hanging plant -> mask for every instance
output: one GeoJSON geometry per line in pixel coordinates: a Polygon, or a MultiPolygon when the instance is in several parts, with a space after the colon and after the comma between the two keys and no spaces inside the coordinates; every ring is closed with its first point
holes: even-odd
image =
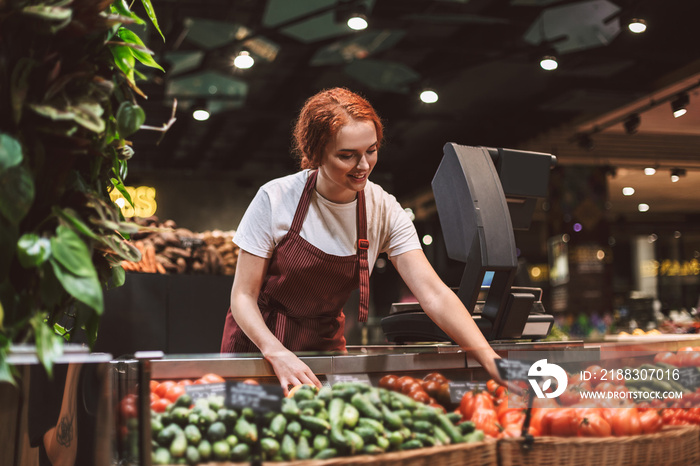
{"type": "MultiPolygon", "coordinates": [[[[84,329],[91,343],[96,339],[100,315],[104,310],[103,289],[124,284],[125,276],[120,260],[140,261],[140,252],[127,241],[140,227],[125,221],[118,207],[110,200],[110,191],[115,188],[131,203],[124,185],[128,160],[134,152],[127,138],[142,127],[146,116],[137,99],[145,98],[136,81],[145,77],[137,68],[137,63],[163,71],[138,35],[125,26],[146,26],[146,22],[134,13],[124,0],[0,0],[0,381],[14,381],[6,356],[12,343],[34,342],[43,365],[51,374],[53,359],[62,352],[64,341],[69,341],[78,329],[84,329]]],[[[153,27],[162,35],[150,0],[140,0],[153,27]]]]}

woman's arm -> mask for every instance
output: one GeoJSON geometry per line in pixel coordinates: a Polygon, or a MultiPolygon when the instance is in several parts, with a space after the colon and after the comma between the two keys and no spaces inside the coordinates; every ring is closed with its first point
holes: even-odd
{"type": "Polygon", "coordinates": [[[63,397],[57,424],[44,434],[44,446],[48,457],[54,466],[61,466],[66,465],[71,466],[75,464],[78,443],[77,408],[78,384],[80,372],[82,364],[71,363],[68,366],[63,397]]]}
{"type": "Polygon", "coordinates": [[[231,312],[236,322],[250,339],[259,349],[265,358],[272,366],[286,395],[289,385],[312,384],[320,387],[321,383],[308,366],[282,344],[269,329],[265,323],[257,303],[258,298],[269,264],[269,259],[259,257],[241,250],[239,254],[231,295],[231,312]]]}
{"type": "Polygon", "coordinates": [[[417,299],[425,313],[462,348],[472,356],[488,371],[489,375],[500,383],[504,383],[499,375],[494,360],[499,357],[492,348],[459,298],[438,276],[422,250],[417,249],[390,258],[392,262],[406,284],[417,299]]]}

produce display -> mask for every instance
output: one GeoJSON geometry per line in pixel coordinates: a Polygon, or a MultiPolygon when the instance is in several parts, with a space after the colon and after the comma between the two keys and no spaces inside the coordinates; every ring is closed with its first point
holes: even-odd
{"type": "MultiPolygon", "coordinates": [[[[457,413],[446,414],[444,409],[427,405],[401,393],[356,382],[341,382],[319,389],[309,385],[302,385],[290,390],[289,396],[283,399],[279,410],[257,415],[251,408],[233,409],[224,406],[224,396],[213,396],[193,400],[184,388],[187,383],[207,383],[201,380],[182,383],[172,381],[152,382],[151,424],[153,464],[187,463],[195,464],[213,461],[249,462],[258,447],[263,461],[290,461],[305,459],[325,459],[342,456],[359,455],[371,455],[458,443],[480,442],[485,438],[484,433],[457,413]]],[[[211,374],[204,377],[216,381],[216,375],[211,374]]],[[[246,383],[258,383],[251,380],[246,383]]]]}
{"type": "Polygon", "coordinates": [[[133,245],[141,251],[142,259],[138,262],[122,261],[123,268],[127,271],[149,273],[174,274],[191,274],[234,275],[239,249],[233,242],[234,231],[225,232],[218,230],[195,233],[185,228],[178,228],[174,220],[167,220],[161,223],[156,216],[144,219],[136,218],[135,222],[146,228],[142,232],[132,235],[133,245]]]}

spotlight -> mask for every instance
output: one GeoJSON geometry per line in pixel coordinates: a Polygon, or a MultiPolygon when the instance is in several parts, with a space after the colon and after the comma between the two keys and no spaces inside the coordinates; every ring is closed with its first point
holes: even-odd
{"type": "Polygon", "coordinates": [[[558,69],[558,62],[556,56],[552,54],[550,54],[542,57],[540,61],[541,68],[547,71],[552,71],[558,69]]]}
{"type": "Polygon", "coordinates": [[[646,167],[644,170],[644,174],[648,176],[654,175],[656,173],[656,169],[652,167],[646,167]]]}
{"type": "Polygon", "coordinates": [[[640,18],[634,18],[632,19],[631,19],[628,25],[628,29],[632,32],[636,34],[643,33],[647,28],[647,26],[645,20],[640,18]]]}
{"type": "Polygon", "coordinates": [[[346,23],[349,28],[357,31],[366,29],[368,26],[367,8],[364,2],[355,0],[346,0],[338,3],[335,10],[335,21],[338,23],[346,23]]]}
{"type": "Polygon", "coordinates": [[[233,62],[235,67],[241,69],[247,69],[251,68],[254,64],[254,60],[250,53],[246,51],[241,51],[235,58],[233,62]]]}
{"type": "Polygon", "coordinates": [[[633,134],[637,133],[641,120],[639,113],[633,113],[626,118],[624,122],[624,127],[627,134],[633,134]]]}
{"type": "Polygon", "coordinates": [[[687,93],[684,92],[677,95],[673,101],[671,101],[671,105],[674,117],[677,118],[684,115],[687,111],[686,107],[689,103],[689,97],[687,93]]]}
{"type": "Polygon", "coordinates": [[[210,116],[210,112],[207,110],[202,108],[198,108],[193,111],[192,115],[195,120],[200,121],[204,121],[208,120],[210,116]]]}
{"type": "Polygon", "coordinates": [[[686,171],[685,169],[677,168],[672,168],[670,171],[671,181],[675,183],[679,181],[681,176],[685,176],[686,175],[686,171]]]}
{"type": "Polygon", "coordinates": [[[420,100],[425,103],[431,104],[437,102],[439,97],[437,93],[434,90],[430,89],[424,89],[420,94],[420,100]]]}

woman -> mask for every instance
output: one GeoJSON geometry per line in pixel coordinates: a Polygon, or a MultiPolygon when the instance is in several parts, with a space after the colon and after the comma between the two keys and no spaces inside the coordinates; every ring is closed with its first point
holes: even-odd
{"type": "Polygon", "coordinates": [[[303,383],[321,385],[316,376],[293,352],[300,351],[345,351],[343,306],[352,291],[360,287],[360,321],[366,321],[369,301],[369,273],[379,253],[385,252],[426,313],[456,342],[482,364],[492,377],[499,379],[494,360],[496,355],[455,293],[442,282],[424,255],[414,226],[394,197],[367,179],[376,163],[383,132],[382,124],[374,109],[366,100],[346,89],[336,88],[323,91],[308,99],[301,111],[293,133],[302,171],[267,183],[258,192],[242,219],[234,239],[240,250],[221,348],[221,352],[261,352],[270,363],[284,389],[303,383]]]}

